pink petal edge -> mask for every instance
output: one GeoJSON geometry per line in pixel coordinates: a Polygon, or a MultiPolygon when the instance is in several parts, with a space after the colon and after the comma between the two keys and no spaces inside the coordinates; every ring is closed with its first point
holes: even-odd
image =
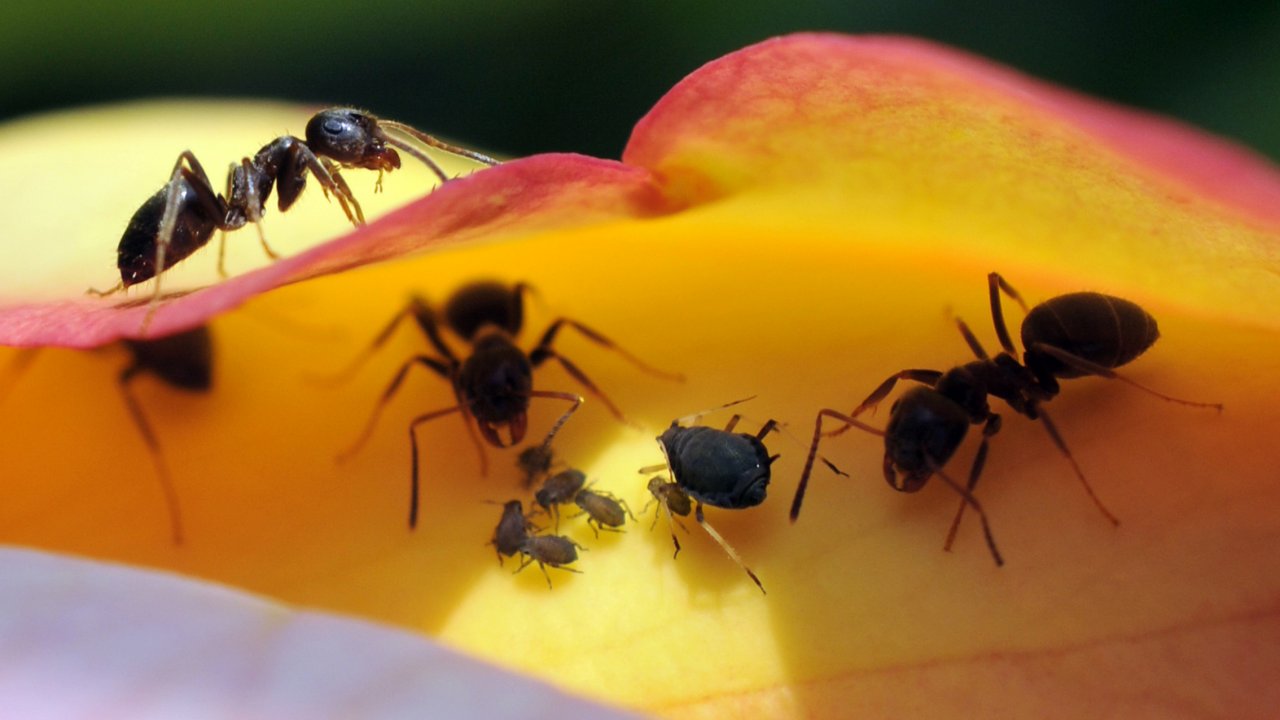
{"type": "MultiPolygon", "coordinates": [[[[611,161],[570,154],[547,154],[516,160],[450,182],[426,196],[344,236],[270,265],[180,297],[164,300],[147,329],[148,337],[160,337],[197,326],[219,313],[236,307],[255,295],[294,282],[427,249],[438,248],[480,236],[492,238],[556,227],[565,228],[625,217],[648,217],[665,211],[666,206],[647,172],[611,161]]],[[[126,337],[139,337],[147,310],[145,287],[134,293],[130,306],[122,309],[117,299],[82,298],[14,306],[0,310],[0,344],[12,346],[52,346],[89,349],[126,337]]]]}

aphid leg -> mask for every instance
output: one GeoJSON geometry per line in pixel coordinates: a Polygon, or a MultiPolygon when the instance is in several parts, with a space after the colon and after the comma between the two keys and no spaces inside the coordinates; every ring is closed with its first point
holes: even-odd
{"type": "Polygon", "coordinates": [[[989,295],[992,317],[996,333],[1003,350],[1016,357],[1018,353],[1009,334],[1005,321],[1000,296],[1001,291],[1017,302],[1025,313],[1029,312],[1027,305],[1019,293],[997,272],[992,272],[988,274],[989,295]]]}
{"type": "Polygon", "coordinates": [[[741,420],[742,416],[736,413],[730,417],[723,429],[726,432],[733,432],[737,425],[741,420]]]}
{"type": "Polygon", "coordinates": [[[1092,362],[1054,346],[1043,343],[1035,343],[1028,349],[1049,355],[1069,366],[1079,371],[1109,379],[1118,380],[1147,393],[1169,402],[1194,407],[1213,409],[1219,412],[1223,411],[1223,405],[1219,403],[1210,403],[1186,400],[1166,395],[1136,382],[1110,368],[1092,362]]]}
{"type": "MultiPolygon", "coordinates": [[[[449,377],[449,366],[438,359],[430,356],[419,355],[408,360],[402,365],[379,399],[369,419],[360,434],[352,444],[338,455],[336,459],[338,463],[344,463],[362,447],[372,435],[375,426],[383,411],[398,390],[410,369],[416,365],[422,365],[434,371],[443,377],[449,377]]],[[[459,410],[460,406],[452,409],[459,410]]]]}
{"type": "MultiPolygon", "coordinates": [[[[814,462],[817,456],[818,445],[823,436],[822,423],[824,417],[830,417],[845,423],[844,427],[857,427],[869,433],[883,437],[884,432],[857,421],[853,415],[845,415],[833,409],[821,409],[816,417],[814,433],[790,511],[790,518],[793,523],[798,517],[814,462]]],[[[833,470],[843,475],[837,468],[824,458],[824,462],[833,470]]]]}
{"type": "Polygon", "coordinates": [[[1057,447],[1068,460],[1091,500],[1106,519],[1116,526],[1120,524],[1118,518],[1110,512],[1097,496],[1085,476],[1073,455],[1067,447],[1059,432],[1047,412],[1041,406],[1038,410],[1038,418],[1057,447]]]}
{"type": "MultiPolygon", "coordinates": [[[[989,439],[1000,431],[1001,423],[1001,417],[996,414],[991,414],[984,425],[982,433],[982,440],[971,466],[966,489],[972,494],[984,468],[989,446],[989,439]]],[[[944,551],[950,551],[954,541],[964,513],[968,505],[967,500],[962,500],[953,519],[943,547],[944,551]]]]}
{"type": "Polygon", "coordinates": [[[409,521],[409,527],[412,531],[416,526],[419,504],[419,453],[415,429],[420,425],[436,418],[462,410],[460,406],[452,407],[427,413],[414,418],[409,425],[409,433],[411,441],[411,483],[409,521]]]}
{"type": "Polygon", "coordinates": [[[123,398],[135,424],[147,447],[153,462],[165,501],[170,523],[171,536],[175,545],[183,545],[183,528],[178,497],[158,442],[140,406],[131,392],[131,381],[143,368],[136,363],[124,369],[118,378],[118,382],[123,398]]]}
{"type": "MultiPolygon", "coordinates": [[[[935,370],[921,369],[906,369],[892,375],[883,382],[857,407],[847,415],[851,417],[856,417],[868,410],[872,409],[877,405],[892,391],[898,380],[912,380],[931,387],[937,384],[943,373],[935,370]]],[[[840,427],[827,433],[828,437],[840,435],[847,431],[852,425],[845,424],[840,427]]]]}
{"type": "Polygon", "coordinates": [[[1004,562],[1002,557],[998,550],[985,512],[973,494],[960,485],[943,472],[942,468],[929,459],[930,469],[962,497],[980,516],[983,528],[983,533],[993,558],[997,566],[1003,566],[1004,562]]]}
{"type": "Polygon", "coordinates": [[[736,564],[747,573],[763,594],[767,594],[761,582],[754,572],[745,564],[737,553],[727,541],[705,520],[702,503],[696,503],[695,518],[698,523],[725,551],[736,564]]]}

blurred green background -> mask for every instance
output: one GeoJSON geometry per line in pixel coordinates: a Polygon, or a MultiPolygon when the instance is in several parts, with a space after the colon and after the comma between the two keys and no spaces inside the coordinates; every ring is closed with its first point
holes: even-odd
{"type": "Polygon", "coordinates": [[[1095,95],[1173,115],[1280,158],[1280,1],[1235,2],[1189,0],[1149,3],[1084,0],[1070,3],[930,0],[793,2],[678,0],[611,2],[604,0],[436,0],[432,2],[242,2],[6,0],[0,10],[0,118],[62,107],[156,96],[227,96],[284,98],[314,103],[358,105],[482,149],[514,155],[548,151],[575,151],[617,158],[635,121],[676,81],[708,60],[772,35],[801,30],[912,34],[948,43],[1095,95]]]}

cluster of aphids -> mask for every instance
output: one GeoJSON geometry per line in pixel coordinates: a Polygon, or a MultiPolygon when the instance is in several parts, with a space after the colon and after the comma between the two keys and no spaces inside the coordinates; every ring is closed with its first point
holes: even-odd
{"type": "MultiPolygon", "coordinates": [[[[1158,337],[1155,319],[1136,303],[1091,291],[1061,295],[1029,309],[1019,294],[996,272],[987,281],[992,320],[1002,351],[992,358],[964,322],[957,320],[958,330],[977,359],[946,371],[914,368],[894,372],[849,413],[828,408],[818,411],[812,438],[791,508],[791,520],[796,521],[821,441],[854,428],[884,437],[883,475],[894,490],[913,494],[936,475],[961,498],[944,546],[949,549],[966,508],[978,512],[993,560],[1003,565],[987,515],[974,493],[987,459],[989,440],[1000,431],[1001,417],[988,404],[995,397],[1012,411],[1041,424],[1103,515],[1114,524],[1119,520],[1099,501],[1043,405],[1059,393],[1059,380],[1089,376],[1119,380],[1169,402],[1221,410],[1221,405],[1176,399],[1144,387],[1114,372],[1149,349],[1158,337]],[[954,480],[944,469],[973,424],[982,427],[982,439],[965,481],[954,480]],[[897,397],[884,430],[865,425],[858,417],[887,398],[900,380],[919,384],[897,397]],[[1021,327],[1021,358],[1005,325],[1001,296],[1015,300],[1026,314],[1021,327]]],[[[518,346],[528,285],[481,281],[462,287],[439,309],[415,296],[354,362],[348,374],[359,368],[405,319],[413,319],[433,351],[405,360],[377,401],[368,423],[343,458],[356,451],[373,432],[379,417],[413,367],[425,368],[451,384],[455,402],[412,419],[408,525],[413,528],[418,520],[420,459],[417,429],[425,423],[454,413],[462,418],[479,451],[482,474],[486,467],[484,444],[502,448],[520,444],[528,430],[528,408],[534,399],[567,403],[567,407],[522,465],[530,477],[548,470],[553,437],[584,401],[577,393],[533,389],[533,371],[552,359],[621,421],[623,413],[580,368],[557,350],[554,343],[565,328],[619,355],[649,374],[676,380],[681,376],[653,369],[596,330],[565,316],[552,321],[529,351],[518,346]],[[458,353],[445,341],[445,328],[466,347],[458,353]]],[[[402,124],[380,121],[360,111],[338,109],[319,112],[307,126],[307,139],[280,137],[231,170],[225,195],[215,193],[193,154],[182,153],[168,183],[138,210],[120,242],[121,289],[154,276],[208,242],[214,230],[231,230],[259,220],[274,182],[284,211],[299,195],[309,173],[337,198],[353,224],[364,222],[359,206],[340,174],[340,167],[388,171],[400,166],[393,145],[426,162],[444,180],[444,175],[424,154],[383,131],[393,129],[430,145],[492,164],[492,159],[444,144],[402,124]]],[[[691,514],[764,591],[759,579],[705,519],[704,505],[736,511],[763,503],[775,459],[763,441],[779,425],[771,419],[754,434],[735,432],[740,416],[734,415],[723,429],[692,424],[708,411],[678,419],[657,438],[665,463],[640,469],[641,473],[665,472],[648,480],[648,491],[673,526],[672,539],[679,554],[674,522],[691,514]]],[[[120,376],[129,406],[153,456],[169,499],[175,539],[181,536],[177,505],[153,434],[126,388],[136,373],[148,370],[179,388],[207,389],[211,358],[207,330],[199,329],[165,338],[128,343],[136,361],[120,376]]],[[[579,547],[566,537],[541,531],[515,500],[507,503],[492,541],[501,556],[522,555],[522,565],[563,567],[575,561],[579,547]]],[[[619,500],[586,487],[583,474],[570,471],[548,476],[535,501],[558,523],[559,506],[572,501],[587,514],[593,530],[618,528],[625,520],[619,500]]]]}
{"type": "Polygon", "coordinates": [[[554,534],[560,528],[560,507],[575,505],[579,511],[575,516],[585,516],[587,524],[597,536],[601,530],[619,532],[629,518],[635,519],[625,501],[608,492],[588,487],[586,473],[573,467],[552,474],[552,453],[549,445],[530,446],[520,453],[517,464],[525,474],[525,486],[529,487],[541,480],[541,485],[534,495],[534,501],[541,513],[553,521],[553,533],[538,533],[544,529],[532,522],[532,513],[526,514],[521,500],[512,500],[504,503],[502,515],[490,544],[494,545],[499,560],[519,554],[523,557],[516,573],[534,562],[538,564],[551,588],[551,581],[545,570],[546,566],[579,572],[566,566],[578,560],[577,550],[585,548],[567,537],[554,534]]]}

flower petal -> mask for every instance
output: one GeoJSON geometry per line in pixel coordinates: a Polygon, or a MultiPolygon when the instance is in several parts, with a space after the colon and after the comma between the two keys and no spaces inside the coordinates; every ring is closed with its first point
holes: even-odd
{"type": "Polygon", "coordinates": [[[5,670],[0,675],[0,705],[13,717],[175,718],[179,717],[306,718],[505,717],[553,718],[580,717],[624,718],[631,715],[583,701],[521,676],[495,668],[413,635],[324,613],[297,611],[222,588],[162,574],[21,550],[0,550],[0,642],[5,670]]]}

